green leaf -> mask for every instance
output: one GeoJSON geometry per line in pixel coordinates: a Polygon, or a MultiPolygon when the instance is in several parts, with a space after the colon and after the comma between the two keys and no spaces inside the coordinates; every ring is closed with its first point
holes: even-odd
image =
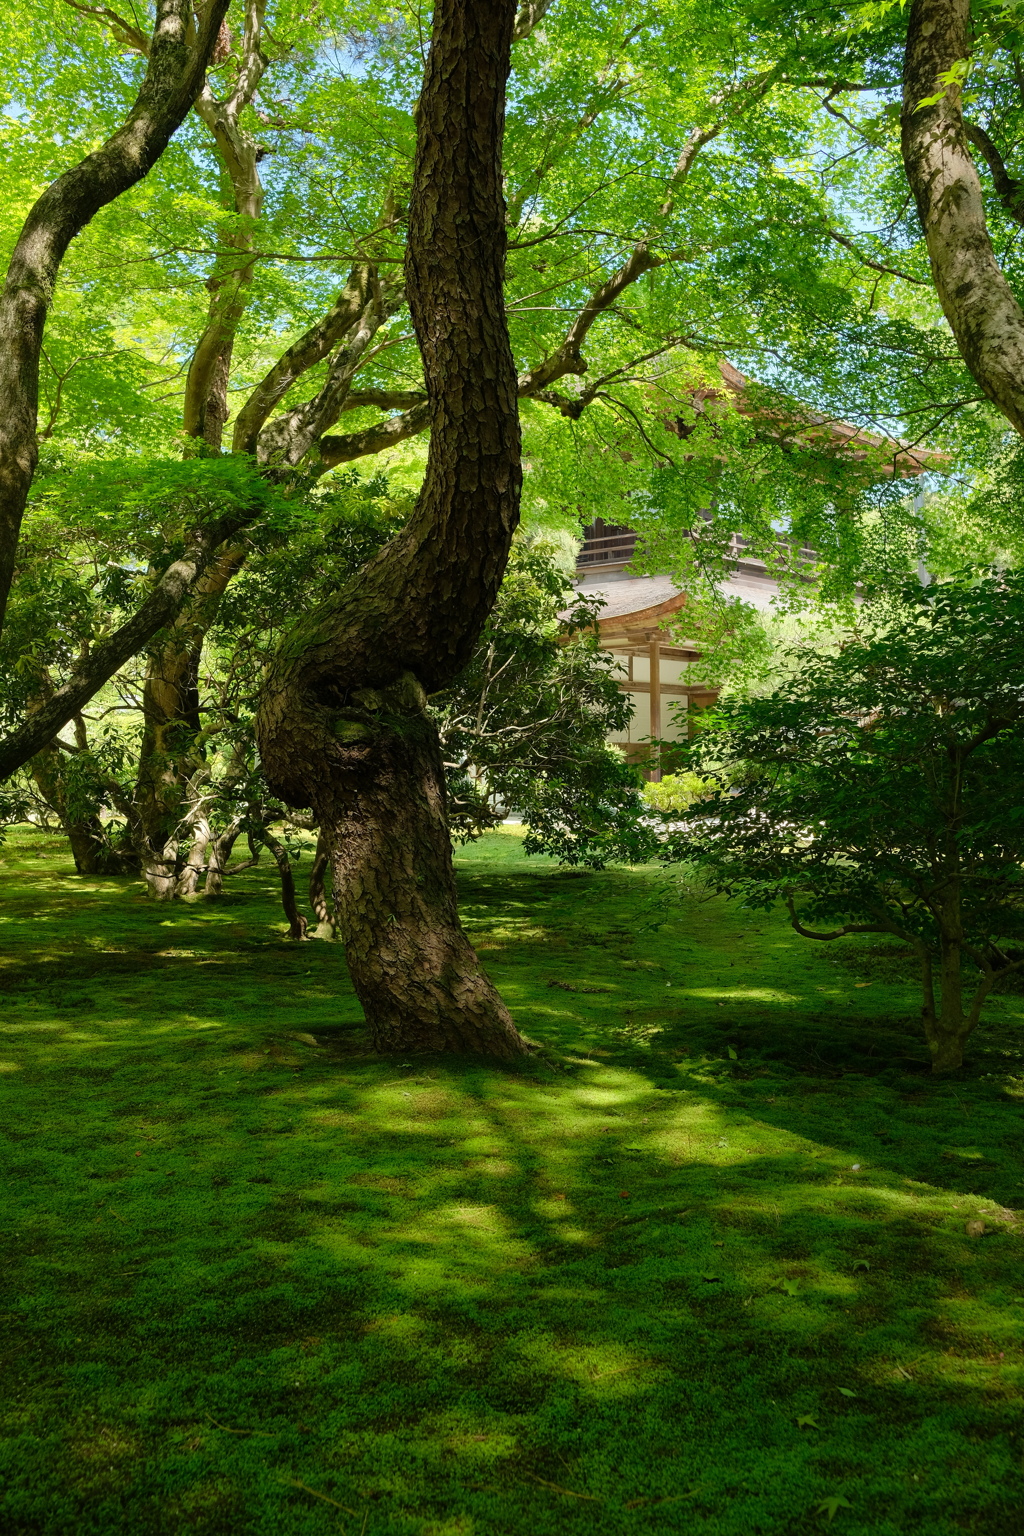
{"type": "Polygon", "coordinates": [[[819,1427],[817,1420],[813,1415],[805,1415],[803,1416],[798,1416],[795,1420],[796,1427],[801,1429],[806,1428],[818,1429],[819,1427]]]}
{"type": "Polygon", "coordinates": [[[853,1399],[858,1397],[858,1394],[850,1389],[843,1387],[836,1388],[840,1394],[849,1399],[853,1399]]]}
{"type": "Polygon", "coordinates": [[[833,1521],[840,1508],[850,1509],[854,1506],[842,1496],[834,1495],[820,1501],[815,1507],[818,1512],[827,1515],[829,1523],[833,1521]]]}

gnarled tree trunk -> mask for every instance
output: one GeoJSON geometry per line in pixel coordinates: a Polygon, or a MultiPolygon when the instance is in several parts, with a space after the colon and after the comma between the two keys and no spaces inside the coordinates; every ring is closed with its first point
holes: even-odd
{"type": "Polygon", "coordinates": [[[517,384],[502,302],[506,220],[500,178],[504,98],[515,9],[510,0],[438,0],[418,119],[418,149],[410,207],[406,286],[426,375],[432,432],[425,483],[408,526],[359,575],[287,637],[266,680],[258,729],[264,769],[275,793],[296,807],[312,807],[330,846],[334,887],[350,970],[378,1049],[473,1052],[514,1060],[528,1049],[459,925],[446,815],[443,765],[425,700],[465,665],[497,594],[518,516],[521,481],[517,384]]]}
{"type": "Polygon", "coordinates": [[[244,561],[245,551],[241,546],[226,546],[197,584],[193,597],[172,625],[160,634],[149,651],[143,690],[143,732],[134,797],[134,826],[140,859],[150,895],[161,900],[194,893],[202,865],[201,855],[191,884],[188,869],[183,870],[182,843],[188,817],[188,781],[203,765],[203,753],[197,741],[201,732],[199,678],[203,644],[228,582],[244,561]]]}

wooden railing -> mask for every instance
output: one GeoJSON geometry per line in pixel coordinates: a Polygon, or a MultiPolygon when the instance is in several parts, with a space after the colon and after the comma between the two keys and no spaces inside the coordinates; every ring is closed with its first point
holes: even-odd
{"type": "MultiPolygon", "coordinates": [[[[591,534],[588,530],[577,559],[577,569],[583,569],[603,565],[626,565],[636,552],[638,535],[631,529],[624,527],[611,527],[599,523],[590,527],[600,527],[602,531],[591,534]]],[[[750,542],[741,535],[733,534],[725,558],[730,561],[745,561],[766,569],[768,564],[762,557],[745,553],[750,542]]],[[[804,546],[797,550],[783,540],[776,546],[785,558],[791,560],[795,557],[800,564],[816,564],[818,557],[812,549],[804,546]]]]}
{"type": "Polygon", "coordinates": [[[625,564],[631,559],[635,551],[637,536],[633,530],[623,527],[609,529],[603,524],[603,532],[586,536],[577,561],[578,567],[605,564],[625,564]]]}

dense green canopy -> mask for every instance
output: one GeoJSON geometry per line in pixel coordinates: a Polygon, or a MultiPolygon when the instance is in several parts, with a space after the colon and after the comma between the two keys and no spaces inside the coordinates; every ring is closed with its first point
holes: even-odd
{"type": "MultiPolygon", "coordinates": [[[[911,533],[905,485],[854,471],[850,455],[792,424],[841,420],[922,443],[965,431],[991,444],[987,424],[952,422],[953,403],[977,394],[941,322],[902,181],[893,111],[900,73],[898,22],[888,13],[870,30],[857,30],[863,17],[793,5],[704,7],[682,0],[637,17],[576,2],[531,8],[536,23],[515,49],[505,148],[510,235],[508,307],[523,396],[527,516],[550,527],[624,512],[659,536],[659,557],[682,569],[698,512],[715,508],[702,548],[708,557],[737,528],[768,549],[785,529],[828,559],[837,587],[902,562],[911,533]],[[728,408],[717,365],[727,357],[755,382],[741,417],[728,408]]],[[[101,212],[69,250],[47,329],[41,379],[44,470],[65,469],[82,458],[176,458],[192,437],[220,441],[220,409],[205,392],[220,367],[230,444],[294,466],[293,481],[384,453],[391,476],[414,485],[422,470],[422,373],[402,297],[402,249],[425,21],[414,9],[250,4],[230,14],[205,94],[149,177],[101,212]],[[362,326],[337,322],[338,296],[365,281],[372,271],[373,314],[356,304],[362,326]]],[[[143,68],[144,32],[105,8],[46,1],[15,6],[5,43],[4,228],[9,243],[38,188],[117,125],[143,68]]]]}

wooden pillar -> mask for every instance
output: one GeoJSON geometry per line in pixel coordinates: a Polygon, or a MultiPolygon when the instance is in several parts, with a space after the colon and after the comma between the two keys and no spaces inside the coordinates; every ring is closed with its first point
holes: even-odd
{"type": "MultiPolygon", "coordinates": [[[[660,738],[662,730],[661,705],[660,656],[660,640],[654,636],[649,643],[650,703],[650,735],[655,738],[660,738]]],[[[660,753],[656,747],[652,761],[652,770],[650,776],[652,782],[659,782],[661,778],[660,753]]]]}

